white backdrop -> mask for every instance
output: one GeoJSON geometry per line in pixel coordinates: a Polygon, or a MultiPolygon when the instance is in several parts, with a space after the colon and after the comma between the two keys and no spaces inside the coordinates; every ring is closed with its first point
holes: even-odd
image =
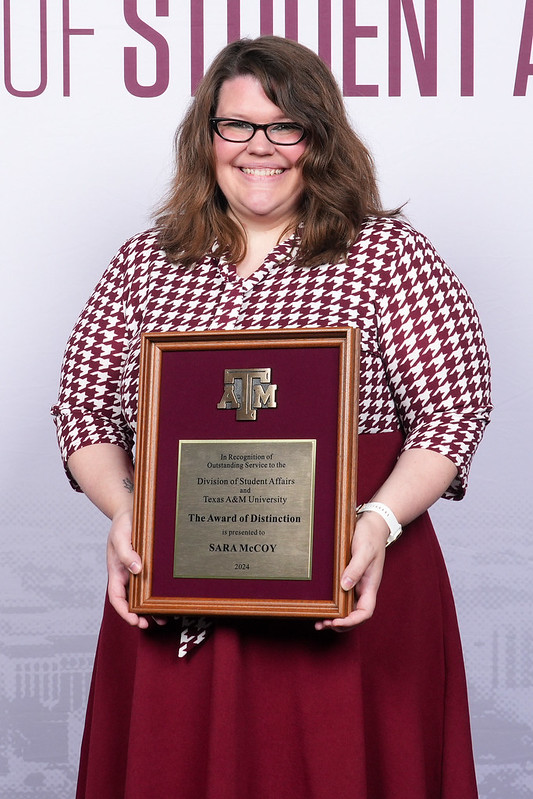
{"type": "Polygon", "coordinates": [[[3,11],[4,80],[0,88],[2,374],[0,403],[2,464],[0,472],[2,524],[0,677],[1,681],[0,788],[1,796],[71,799],[88,681],[103,597],[106,520],[67,487],[58,458],[49,407],[54,401],[63,346],[77,315],[109,259],[126,238],[150,224],[150,213],[167,186],[172,156],[172,137],[201,69],[230,37],[270,32],[290,35],[332,59],[354,125],[375,153],[385,205],[407,202],[406,213],[414,225],[426,233],[466,284],[480,312],[492,354],[495,412],[473,467],[469,492],[463,503],[438,502],[433,514],[454,584],[468,671],[478,778],[481,797],[533,797],[533,646],[531,546],[532,342],[531,131],[533,127],[533,0],[458,0],[240,0],[92,0],[5,0],[3,11]]]}

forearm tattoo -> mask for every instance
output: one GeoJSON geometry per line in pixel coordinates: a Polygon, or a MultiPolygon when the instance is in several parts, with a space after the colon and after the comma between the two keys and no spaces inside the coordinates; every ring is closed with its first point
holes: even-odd
{"type": "Polygon", "coordinates": [[[132,481],[128,478],[124,478],[123,480],[123,484],[125,488],[130,494],[133,493],[134,487],[134,485],[132,481]]]}

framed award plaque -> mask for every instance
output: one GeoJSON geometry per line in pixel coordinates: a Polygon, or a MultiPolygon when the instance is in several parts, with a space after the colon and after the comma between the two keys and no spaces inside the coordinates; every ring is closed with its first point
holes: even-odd
{"type": "Polygon", "coordinates": [[[176,333],[170,332],[143,333],[142,339],[134,502],[133,545],[143,560],[143,571],[130,579],[130,609],[136,613],[289,616],[330,618],[348,615],[353,606],[353,596],[340,588],[340,577],[349,560],[351,537],[355,521],[359,340],[359,330],[345,327],[176,333]]]}

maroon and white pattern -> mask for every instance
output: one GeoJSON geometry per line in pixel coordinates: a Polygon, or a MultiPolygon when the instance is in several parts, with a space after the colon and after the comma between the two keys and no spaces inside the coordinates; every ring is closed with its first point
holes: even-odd
{"type": "MultiPolygon", "coordinates": [[[[192,269],[171,263],[157,246],[154,230],[130,239],[110,264],[76,324],[65,353],[58,404],[53,409],[64,462],[75,450],[93,443],[114,443],[132,452],[136,422],[141,331],[178,331],[222,329],[353,326],[361,329],[360,433],[375,433],[402,430],[405,435],[404,449],[415,447],[429,448],[449,457],[458,467],[458,476],[445,495],[458,500],[464,494],[470,461],[490,415],[488,356],[476,312],[462,285],[425,238],[404,223],[392,220],[371,220],[366,224],[345,263],[306,268],[293,266],[292,257],[299,241],[297,235],[275,248],[262,266],[247,279],[240,279],[232,266],[209,255],[192,269]]],[[[211,622],[202,617],[182,617],[178,657],[183,657],[209,635],[211,622]]]]}
{"type": "Polygon", "coordinates": [[[205,641],[212,629],[213,622],[205,616],[194,617],[196,616],[182,616],[180,620],[181,624],[180,638],[178,650],[178,658],[186,657],[193,648],[200,645],[205,641]]]}
{"type": "Polygon", "coordinates": [[[170,263],[156,242],[156,232],[148,231],[129,240],[110,264],[78,320],[65,352],[58,404],[53,408],[63,460],[80,447],[96,443],[113,443],[132,451],[136,422],[140,340],[141,331],[348,326],[361,328],[360,433],[404,431],[404,448],[429,448],[449,457],[458,467],[458,475],[444,496],[460,500],[466,487],[469,465],[490,413],[488,356],[478,317],[463,286],[428,241],[403,221],[368,220],[345,262],[308,268],[293,266],[292,256],[298,244],[297,234],[274,249],[260,268],[247,279],[240,279],[232,266],[209,255],[192,269],[170,263]]]}

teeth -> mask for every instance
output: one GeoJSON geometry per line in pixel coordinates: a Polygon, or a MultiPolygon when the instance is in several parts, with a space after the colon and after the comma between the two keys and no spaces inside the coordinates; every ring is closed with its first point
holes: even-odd
{"type": "Polygon", "coordinates": [[[241,168],[241,171],[245,174],[260,176],[270,176],[282,174],[284,170],[282,169],[269,169],[265,168],[261,169],[251,168],[241,168]]]}

